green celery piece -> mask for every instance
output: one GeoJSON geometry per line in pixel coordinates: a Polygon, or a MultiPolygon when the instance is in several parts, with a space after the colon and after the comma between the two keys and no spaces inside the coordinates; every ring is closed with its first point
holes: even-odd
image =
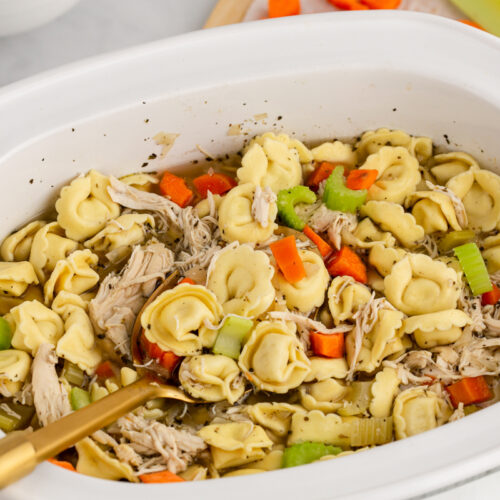
{"type": "Polygon", "coordinates": [[[85,375],[83,371],[76,365],[66,360],[64,364],[62,375],[70,384],[76,386],[81,387],[85,379],[85,375]]]}
{"type": "Polygon", "coordinates": [[[479,295],[492,290],[492,286],[487,269],[479,249],[475,243],[468,243],[454,248],[454,252],[467,279],[473,295],[479,295]]]}
{"type": "Polygon", "coordinates": [[[478,405],[470,404],[472,405],[468,405],[464,406],[464,413],[466,416],[476,412],[480,410],[480,407],[476,406],[478,405]]]}
{"type": "Polygon", "coordinates": [[[12,411],[19,416],[14,416],[2,409],[0,409],[0,429],[5,432],[9,432],[23,428],[27,426],[31,420],[35,411],[33,407],[23,405],[11,402],[6,403],[12,411]]]}
{"type": "Polygon", "coordinates": [[[78,387],[72,387],[70,394],[70,402],[73,410],[77,410],[86,406],[91,403],[89,392],[85,390],[78,387]]]}
{"type": "Polygon", "coordinates": [[[12,332],[9,323],[2,317],[0,317],[0,350],[5,350],[11,348],[12,332]]]}
{"type": "Polygon", "coordinates": [[[253,326],[253,322],[252,320],[235,316],[229,316],[225,321],[222,327],[220,329],[216,341],[212,350],[214,354],[220,354],[238,360],[241,350],[243,341],[253,326]]]}
{"type": "Polygon", "coordinates": [[[344,174],[344,166],[337,166],[327,180],[325,186],[323,197],[323,201],[330,210],[353,213],[356,213],[357,209],[366,202],[367,190],[352,190],[346,187],[343,172],[344,174]]]}
{"type": "Polygon", "coordinates": [[[500,36],[500,4],[499,0],[451,0],[451,2],[457,6],[461,10],[470,18],[476,22],[487,31],[495,35],[500,36]]]}
{"type": "Polygon", "coordinates": [[[279,217],[285,225],[299,231],[303,230],[305,226],[305,222],[296,212],[294,207],[299,203],[313,204],[317,198],[315,193],[307,187],[302,185],[300,186],[296,186],[290,189],[286,189],[279,191],[277,198],[277,205],[279,217]]]}
{"type": "Polygon", "coordinates": [[[475,238],[475,233],[471,230],[465,230],[461,231],[452,231],[448,233],[439,241],[438,246],[439,250],[443,253],[447,252],[458,246],[462,245],[471,241],[475,238]]]}
{"type": "Polygon", "coordinates": [[[311,463],[327,455],[336,455],[343,451],[341,448],[317,442],[305,442],[303,443],[295,444],[284,449],[282,463],[282,468],[292,467],[311,463]]]}

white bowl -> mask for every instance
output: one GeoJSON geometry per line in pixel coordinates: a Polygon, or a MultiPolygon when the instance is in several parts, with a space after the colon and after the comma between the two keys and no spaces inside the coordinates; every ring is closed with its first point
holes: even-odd
{"type": "Polygon", "coordinates": [[[78,0],[0,0],[0,36],[7,36],[16,34],[27,31],[42,25],[58,17],[70,9],[80,1],[78,0]]]}
{"type": "MultiPolygon", "coordinates": [[[[383,125],[433,137],[438,144],[446,144],[472,153],[484,165],[500,172],[498,129],[500,113],[500,41],[494,37],[452,21],[432,16],[398,12],[372,12],[307,16],[224,28],[190,34],[74,65],[6,88],[0,94],[0,169],[4,173],[0,210],[3,215],[0,238],[42,209],[54,198],[57,188],[79,173],[94,168],[116,175],[134,171],[159,169],[203,158],[196,144],[214,154],[237,150],[250,135],[272,129],[295,132],[298,138],[309,141],[356,134],[383,125]],[[150,137],[160,130],[181,134],[164,160],[150,137]],[[240,122],[247,136],[227,136],[228,126],[240,122]],[[156,160],[147,160],[152,152],[159,154],[156,160]],[[253,117],[262,113],[269,115],[264,120],[253,117]]],[[[82,500],[92,498],[148,499],[179,498],[183,500],[233,498],[241,500],[279,498],[392,500],[417,496],[473,477],[500,466],[500,405],[496,405],[463,419],[423,434],[341,459],[253,476],[173,485],[138,485],[105,481],[71,473],[45,463],[35,473],[2,492],[3,499],[41,498],[82,500]]]]}

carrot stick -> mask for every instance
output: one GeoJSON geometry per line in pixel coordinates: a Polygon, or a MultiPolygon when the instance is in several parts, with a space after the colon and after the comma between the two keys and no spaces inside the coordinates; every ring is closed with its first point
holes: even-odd
{"type": "Polygon", "coordinates": [[[306,225],[303,230],[304,234],[317,246],[319,251],[323,258],[325,258],[333,252],[332,247],[317,234],[308,226],[306,225]]]}
{"type": "Polygon", "coordinates": [[[212,174],[205,174],[194,179],[193,183],[196,189],[202,198],[206,198],[208,190],[213,194],[221,195],[233,188],[237,184],[235,180],[227,175],[219,173],[214,173],[212,174]]]}
{"type": "Polygon", "coordinates": [[[400,6],[401,0],[360,0],[360,1],[371,9],[396,9],[400,6]]]}
{"type": "Polygon", "coordinates": [[[108,360],[99,364],[96,369],[95,373],[98,377],[108,379],[106,378],[111,378],[115,376],[115,371],[114,371],[112,363],[108,360]]]}
{"type": "Polygon", "coordinates": [[[46,460],[54,465],[58,466],[70,471],[75,472],[77,472],[75,468],[70,462],[66,461],[61,461],[54,458],[50,458],[46,460]]]}
{"type": "Polygon", "coordinates": [[[180,482],[184,482],[185,480],[173,473],[167,470],[151,473],[139,475],[141,482],[146,483],[165,483],[180,482]]]}
{"type": "Polygon", "coordinates": [[[500,301],[500,290],[493,282],[492,284],[493,288],[491,291],[483,293],[482,296],[482,305],[494,305],[500,301]]]}
{"type": "Polygon", "coordinates": [[[491,390],[483,376],[477,377],[468,377],[446,387],[453,405],[456,409],[460,403],[466,405],[484,402],[492,398],[493,396],[491,390]]]}
{"type": "Polygon", "coordinates": [[[159,187],[163,195],[167,197],[172,201],[182,207],[185,207],[190,201],[192,199],[193,193],[186,185],[185,180],[169,172],[165,172],[160,182],[159,187]]]}
{"type": "Polygon", "coordinates": [[[357,0],[328,0],[332,5],[340,9],[349,10],[368,10],[367,6],[362,4],[357,0]]]}
{"type": "Polygon", "coordinates": [[[269,245],[278,266],[287,281],[291,283],[296,283],[306,276],[305,268],[298,252],[294,236],[288,236],[269,245]]]}
{"type": "Polygon", "coordinates": [[[346,185],[349,189],[354,190],[358,190],[369,189],[373,185],[377,178],[379,174],[377,170],[360,169],[350,171],[346,180],[346,185]]]}
{"type": "Polygon", "coordinates": [[[181,358],[170,351],[166,351],[168,352],[163,352],[160,361],[161,366],[162,366],[167,369],[171,373],[172,373],[177,365],[181,359],[181,358]]]}
{"type": "Polygon", "coordinates": [[[185,277],[181,279],[178,284],[189,284],[194,285],[196,284],[195,281],[190,278],[186,277],[185,277]]]}
{"type": "Polygon", "coordinates": [[[357,254],[348,247],[344,246],[327,262],[327,269],[332,276],[342,276],[347,275],[362,283],[367,283],[367,274],[366,267],[357,254]]]}
{"type": "Polygon", "coordinates": [[[310,337],[313,352],[318,355],[330,358],[342,358],[344,355],[344,335],[341,331],[340,333],[326,334],[319,332],[311,332],[310,337]]]}
{"type": "Polygon", "coordinates": [[[268,0],[268,13],[270,18],[275,18],[296,15],[300,14],[301,9],[300,4],[300,0],[268,0]]]}
{"type": "Polygon", "coordinates": [[[320,183],[328,178],[331,174],[337,165],[333,163],[326,162],[322,162],[314,171],[309,177],[307,181],[307,186],[311,188],[313,191],[317,191],[320,183]]]}
{"type": "Polygon", "coordinates": [[[464,24],[477,28],[481,30],[486,31],[484,28],[477,23],[473,21],[466,19],[459,19],[458,21],[464,24]]]}

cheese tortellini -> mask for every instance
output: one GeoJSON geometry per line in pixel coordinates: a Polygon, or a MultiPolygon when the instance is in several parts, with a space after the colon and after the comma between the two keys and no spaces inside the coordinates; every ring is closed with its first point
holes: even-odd
{"type": "Polygon", "coordinates": [[[5,317],[10,326],[13,333],[12,344],[16,348],[28,352],[34,356],[42,343],[49,343],[54,346],[63,334],[64,330],[63,322],[58,314],[36,300],[31,301],[26,301],[13,308],[5,317]]]}
{"type": "Polygon", "coordinates": [[[471,169],[478,169],[479,166],[476,160],[469,154],[462,152],[451,152],[442,154],[435,155],[432,159],[430,170],[432,174],[440,185],[445,185],[452,177],[465,172],[471,169]]]}
{"type": "Polygon", "coordinates": [[[333,142],[326,142],[319,145],[311,150],[315,162],[327,162],[345,165],[352,167],[357,163],[357,154],[350,145],[337,140],[333,142]]]}
{"type": "Polygon", "coordinates": [[[408,315],[417,315],[441,311],[455,308],[460,294],[460,281],[456,271],[442,262],[435,260],[423,254],[409,254],[393,266],[390,274],[385,277],[384,282],[385,295],[392,305],[408,315]]]}
{"type": "MultiPolygon", "coordinates": [[[[302,172],[301,161],[298,149],[301,149],[299,141],[285,140],[270,134],[265,134],[264,136],[258,137],[251,142],[241,161],[242,166],[238,169],[237,174],[240,183],[250,183],[264,187],[268,186],[276,193],[281,190],[291,188],[302,183],[302,172]]],[[[309,152],[308,156],[302,149],[302,155],[306,155],[305,161],[312,161],[312,156],[309,152]]]]}
{"type": "Polygon", "coordinates": [[[217,326],[223,314],[222,308],[213,292],[201,285],[181,284],[174,288],[166,291],[159,295],[144,311],[141,317],[141,324],[144,329],[146,338],[151,342],[158,344],[165,351],[171,351],[180,356],[200,354],[203,347],[212,347],[216,339],[217,333],[217,326]]]}
{"type": "Polygon", "coordinates": [[[325,413],[333,412],[343,406],[343,399],[349,391],[344,384],[334,379],[326,379],[322,381],[309,384],[303,384],[299,390],[300,393],[302,406],[308,410],[319,410],[325,413]]]}
{"type": "Polygon", "coordinates": [[[33,238],[35,234],[45,223],[44,221],[35,221],[28,224],[5,239],[0,248],[0,254],[3,260],[8,262],[17,261],[26,261],[29,259],[33,238]]]}
{"type": "Polygon", "coordinates": [[[0,262],[0,293],[13,297],[19,297],[25,292],[30,285],[40,283],[33,267],[30,263],[26,261],[20,262],[0,262]]]}
{"type": "Polygon", "coordinates": [[[234,314],[247,317],[256,317],[265,312],[271,305],[275,297],[275,290],[271,281],[274,274],[274,268],[271,264],[268,255],[261,251],[256,251],[246,244],[235,248],[229,247],[221,251],[212,263],[207,281],[207,287],[214,292],[219,302],[222,306],[225,314],[234,314]]]}
{"type": "Polygon", "coordinates": [[[327,358],[319,356],[310,356],[311,369],[304,380],[305,382],[320,381],[330,378],[343,379],[347,376],[348,368],[347,363],[345,358],[327,358]]]}
{"type": "Polygon", "coordinates": [[[292,415],[298,412],[306,412],[300,405],[294,404],[275,402],[264,402],[252,405],[247,408],[247,413],[254,422],[271,431],[279,437],[285,437],[290,429],[292,415]]]}
{"type": "Polygon", "coordinates": [[[396,245],[396,240],[390,232],[382,231],[374,224],[370,218],[366,217],[359,222],[355,229],[351,232],[345,229],[341,232],[342,240],[344,244],[361,248],[371,248],[376,245],[381,244],[388,247],[392,247],[396,245]]]}
{"type": "Polygon", "coordinates": [[[371,248],[369,256],[369,262],[377,271],[380,275],[384,277],[390,274],[394,265],[405,257],[409,253],[400,248],[387,248],[379,244],[371,248]]]}
{"type": "Polygon", "coordinates": [[[483,240],[482,245],[483,248],[482,255],[485,261],[488,270],[491,274],[500,271],[500,234],[495,235],[487,237],[483,240]]]}
{"type": "Polygon", "coordinates": [[[328,286],[329,279],[329,275],[322,258],[316,253],[308,250],[300,250],[299,255],[304,265],[306,276],[298,282],[292,283],[286,280],[281,271],[277,270],[273,279],[276,289],[283,294],[287,305],[289,309],[296,309],[302,312],[307,312],[319,306],[323,303],[326,290],[328,286]]]}
{"type": "Polygon", "coordinates": [[[222,239],[228,242],[237,241],[241,243],[256,242],[262,242],[270,238],[277,227],[275,221],[277,214],[277,206],[275,202],[270,202],[268,217],[268,224],[264,227],[255,219],[252,213],[252,206],[256,188],[254,184],[250,183],[245,183],[234,188],[225,195],[220,204],[218,212],[219,220],[219,226],[222,239]]]}
{"type": "Polygon", "coordinates": [[[386,367],[379,372],[378,372],[371,387],[372,398],[369,405],[370,414],[374,417],[383,418],[389,417],[392,411],[392,407],[394,399],[397,394],[400,381],[395,368],[386,367]]]}
{"type": "Polygon", "coordinates": [[[243,349],[239,359],[239,365],[248,380],[260,389],[277,393],[285,393],[301,384],[309,372],[311,364],[295,334],[296,328],[295,324],[291,323],[286,324],[278,321],[263,321],[255,327],[243,349]]]}
{"type": "Polygon", "coordinates": [[[31,365],[31,357],[25,352],[21,350],[10,349],[0,350],[0,394],[6,397],[10,397],[15,393],[20,390],[23,383],[26,379],[29,373],[31,365]]]}
{"type": "Polygon", "coordinates": [[[413,193],[421,179],[418,160],[402,147],[392,147],[384,146],[378,152],[371,155],[367,158],[361,169],[376,170],[378,171],[377,181],[369,188],[367,199],[369,200],[388,201],[398,203],[403,203],[407,195],[413,193]]]}
{"type": "Polygon", "coordinates": [[[352,319],[359,307],[369,302],[371,298],[371,293],[368,287],[356,281],[352,278],[348,276],[338,276],[333,279],[328,290],[328,305],[334,321],[336,325],[344,321],[352,319]]]}
{"type": "Polygon", "coordinates": [[[180,367],[179,374],[179,379],[184,389],[194,397],[212,402],[221,401],[225,399],[232,404],[236,402],[243,394],[245,387],[243,378],[240,373],[240,369],[235,361],[227,356],[219,355],[202,355],[185,358],[180,367]]]}
{"type": "Polygon", "coordinates": [[[120,214],[120,206],[112,200],[106,188],[110,185],[109,178],[92,169],[86,176],[76,178],[61,190],[60,196],[55,205],[56,210],[58,214],[57,221],[64,230],[69,238],[78,241],[83,241],[93,236],[105,227],[106,223],[120,214]]]}

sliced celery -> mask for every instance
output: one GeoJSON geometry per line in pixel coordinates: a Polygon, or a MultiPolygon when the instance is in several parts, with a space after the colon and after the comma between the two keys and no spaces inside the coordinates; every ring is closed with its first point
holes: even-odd
{"type": "Polygon", "coordinates": [[[328,455],[336,455],[343,451],[341,448],[317,442],[305,442],[303,443],[295,444],[284,449],[282,463],[282,468],[286,468],[301,465],[308,464],[320,459],[322,457],[328,455]]]}
{"type": "Polygon", "coordinates": [[[9,432],[26,427],[29,423],[35,411],[33,407],[18,404],[10,402],[5,404],[10,408],[11,412],[6,411],[2,408],[0,408],[0,429],[5,432],[9,432]]]}
{"type": "Polygon", "coordinates": [[[475,243],[468,243],[454,248],[454,252],[466,277],[472,292],[475,295],[479,295],[492,290],[492,286],[486,266],[479,249],[475,243]]]}
{"type": "Polygon", "coordinates": [[[337,166],[327,180],[325,186],[323,197],[323,201],[330,210],[355,213],[360,206],[366,201],[367,190],[352,190],[346,187],[343,172],[344,174],[344,166],[337,166]]]}
{"type": "Polygon", "coordinates": [[[349,391],[344,399],[344,405],[336,411],[343,416],[349,416],[363,414],[368,408],[372,398],[371,389],[373,382],[371,381],[355,381],[350,385],[349,391]]]}
{"type": "Polygon", "coordinates": [[[470,230],[464,230],[462,231],[452,231],[448,233],[439,241],[438,246],[441,253],[445,253],[449,251],[458,246],[462,245],[471,241],[474,239],[475,235],[474,231],[470,230]]]}
{"type": "Polygon", "coordinates": [[[253,326],[252,320],[235,316],[229,316],[220,329],[213,349],[214,354],[220,354],[230,357],[234,359],[238,359],[241,351],[243,341],[253,326]]]}
{"type": "Polygon", "coordinates": [[[295,186],[294,188],[279,191],[277,199],[278,214],[284,224],[296,230],[301,231],[305,228],[305,221],[295,212],[295,206],[299,203],[313,204],[317,200],[315,193],[306,186],[295,186]]]}
{"type": "Polygon", "coordinates": [[[91,403],[89,392],[85,390],[78,387],[72,387],[70,394],[70,402],[73,410],[77,410],[86,406],[91,403]]]}
{"type": "Polygon", "coordinates": [[[500,4],[499,0],[450,0],[469,17],[490,33],[500,36],[500,4]]]}
{"type": "Polygon", "coordinates": [[[11,344],[12,336],[12,332],[9,323],[2,317],[0,317],[0,350],[5,350],[10,348],[11,344]]]}
{"type": "Polygon", "coordinates": [[[393,422],[392,417],[382,418],[357,418],[355,417],[352,422],[351,446],[356,447],[373,446],[387,443],[392,441],[393,433],[393,422]]]}
{"type": "Polygon", "coordinates": [[[71,385],[74,385],[79,387],[82,386],[85,379],[85,375],[83,371],[76,365],[66,360],[64,364],[62,375],[71,385]]]}

